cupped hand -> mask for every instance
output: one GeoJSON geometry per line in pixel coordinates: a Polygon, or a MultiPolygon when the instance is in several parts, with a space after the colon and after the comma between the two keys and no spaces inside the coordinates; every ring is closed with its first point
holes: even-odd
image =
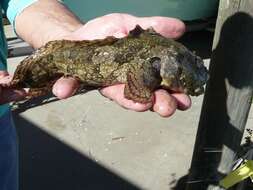
{"type": "MultiPolygon", "coordinates": [[[[145,29],[152,27],[159,33],[166,37],[171,38],[178,38],[184,33],[185,29],[184,23],[177,19],[164,17],[136,17],[131,15],[125,14],[110,14],[105,16],[94,19],[88,22],[82,27],[70,35],[65,37],[65,39],[74,40],[85,40],[102,39],[108,36],[114,36],[118,38],[125,37],[137,24],[145,29]]],[[[101,94],[110,99],[114,101],[124,108],[136,111],[141,111],[152,110],[156,112],[160,115],[164,117],[168,117],[172,115],[177,109],[184,110],[188,109],[191,105],[191,101],[188,95],[180,93],[170,93],[163,89],[159,89],[154,92],[154,99],[152,103],[145,104],[137,103],[124,97],[124,84],[117,85],[106,87],[100,90],[101,94]]],[[[54,84],[53,88],[53,92],[57,97],[62,99],[70,96],[75,93],[79,86],[78,82],[72,78],[61,78],[54,84]]]]}
{"type": "Polygon", "coordinates": [[[0,71],[0,105],[10,102],[14,101],[18,101],[24,99],[26,95],[26,94],[25,90],[21,89],[20,90],[16,89],[4,88],[3,87],[10,82],[12,78],[8,73],[7,71],[0,71]]]}

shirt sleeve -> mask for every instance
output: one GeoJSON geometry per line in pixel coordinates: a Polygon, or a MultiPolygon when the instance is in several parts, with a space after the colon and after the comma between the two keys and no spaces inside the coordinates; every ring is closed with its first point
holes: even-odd
{"type": "Polygon", "coordinates": [[[2,0],[3,4],[2,6],[4,10],[7,17],[14,28],[15,28],[15,20],[16,16],[20,14],[24,9],[32,4],[39,0],[2,0]]]}

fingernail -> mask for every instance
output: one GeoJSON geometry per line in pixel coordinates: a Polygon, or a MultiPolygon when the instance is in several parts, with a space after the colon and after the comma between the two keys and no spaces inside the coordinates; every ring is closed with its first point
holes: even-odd
{"type": "Polygon", "coordinates": [[[59,92],[58,93],[58,88],[59,87],[55,86],[54,87],[52,90],[53,94],[56,96],[58,96],[59,92]]]}
{"type": "Polygon", "coordinates": [[[68,93],[67,93],[61,88],[57,86],[55,87],[54,87],[52,91],[54,95],[58,97],[60,99],[64,99],[70,96],[68,93]]]}

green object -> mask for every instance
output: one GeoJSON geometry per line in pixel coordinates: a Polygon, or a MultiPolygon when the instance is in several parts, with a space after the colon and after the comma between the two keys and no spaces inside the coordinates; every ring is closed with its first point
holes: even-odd
{"type": "Polygon", "coordinates": [[[200,19],[210,17],[215,15],[218,8],[218,4],[219,0],[129,0],[125,1],[119,0],[87,0],[83,1],[79,0],[74,1],[72,0],[63,0],[68,7],[79,16],[82,20],[86,21],[96,17],[111,13],[127,13],[132,14],[138,16],[165,16],[178,18],[187,21],[200,19]]]}
{"type": "Polygon", "coordinates": [[[244,180],[249,177],[252,179],[253,177],[253,162],[252,160],[248,160],[237,169],[228,174],[225,178],[221,180],[219,184],[223,187],[227,189],[243,180],[244,180]]]}

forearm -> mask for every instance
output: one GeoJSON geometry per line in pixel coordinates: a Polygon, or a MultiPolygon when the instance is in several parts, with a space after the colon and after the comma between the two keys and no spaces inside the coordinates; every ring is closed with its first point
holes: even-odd
{"type": "Polygon", "coordinates": [[[72,32],[81,27],[82,25],[81,21],[69,10],[63,5],[59,2],[55,0],[39,0],[39,1],[26,8],[25,10],[16,17],[15,22],[16,31],[19,36],[33,46],[33,47],[38,48],[43,45],[47,42],[51,40],[61,39],[68,35],[72,32]]]}

